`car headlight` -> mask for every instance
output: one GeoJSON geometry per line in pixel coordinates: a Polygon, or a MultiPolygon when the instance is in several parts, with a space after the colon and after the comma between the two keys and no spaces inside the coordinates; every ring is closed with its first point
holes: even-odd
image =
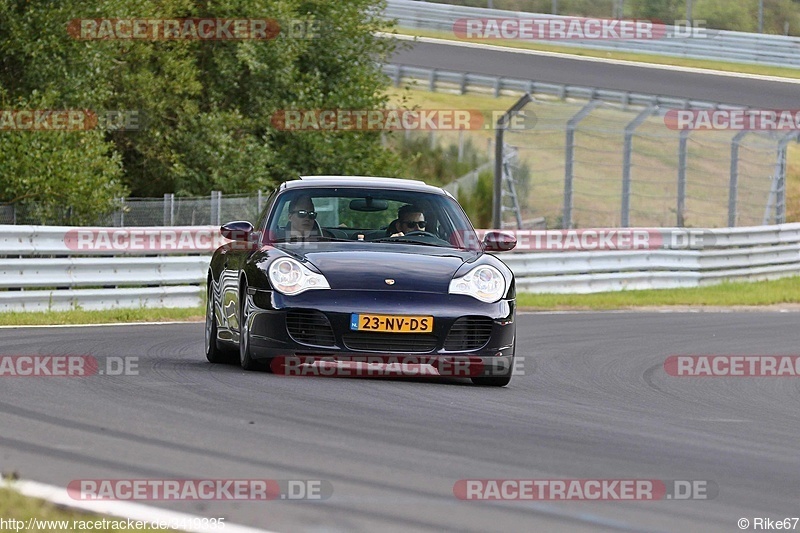
{"type": "Polygon", "coordinates": [[[494,267],[486,265],[482,265],[474,268],[463,276],[454,279],[450,282],[449,289],[449,294],[461,294],[470,296],[487,303],[493,303],[501,299],[506,291],[506,283],[504,278],[500,272],[494,267]]]}
{"type": "Polygon", "coordinates": [[[311,289],[330,289],[330,285],[324,276],[313,272],[296,260],[288,258],[276,259],[270,266],[268,272],[270,281],[274,289],[286,295],[295,295],[311,289]]]}

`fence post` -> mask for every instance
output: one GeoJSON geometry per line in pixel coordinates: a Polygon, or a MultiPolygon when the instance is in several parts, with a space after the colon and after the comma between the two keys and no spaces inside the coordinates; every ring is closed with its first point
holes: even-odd
{"type": "Polygon", "coordinates": [[[771,204],[774,197],[775,202],[775,224],[783,224],[786,220],[785,208],[787,159],[787,147],[790,140],[797,139],[800,133],[793,131],[783,136],[780,140],[778,144],[776,164],[767,206],[765,211],[763,225],[769,224],[771,204]]]}
{"type": "Polygon", "coordinates": [[[125,218],[125,198],[120,196],[119,201],[119,206],[120,206],[119,210],[120,214],[119,219],[120,223],[120,227],[124,227],[125,225],[124,216],[125,218]]]}
{"type": "Polygon", "coordinates": [[[163,218],[164,220],[163,225],[166,226],[174,226],[174,193],[164,193],[163,218]]]}
{"type": "Polygon", "coordinates": [[[262,191],[260,190],[258,191],[257,200],[257,208],[258,216],[262,215],[261,214],[263,201],[262,198],[262,191]]]}
{"type": "Polygon", "coordinates": [[[630,206],[631,184],[632,139],[636,129],[658,108],[655,106],[651,105],[637,115],[625,128],[624,148],[623,157],[623,174],[621,206],[621,227],[630,227],[630,206]]]}
{"type": "Polygon", "coordinates": [[[688,137],[691,132],[689,129],[682,129],[679,135],[679,153],[678,176],[677,192],[676,221],[677,227],[684,227],[685,223],[685,204],[686,184],[687,162],[688,152],[687,147],[688,141],[688,137]]]}
{"type": "Polygon", "coordinates": [[[395,73],[393,78],[394,84],[397,88],[401,85],[402,77],[402,68],[404,68],[400,65],[394,65],[395,69],[395,73]]]}
{"type": "Polygon", "coordinates": [[[567,229],[571,228],[572,224],[573,189],[574,167],[574,142],[575,132],[579,123],[583,119],[602,103],[600,100],[592,100],[587,104],[567,122],[565,148],[565,170],[564,193],[564,204],[562,216],[562,228],[567,229]]]}
{"type": "Polygon", "coordinates": [[[218,213],[216,213],[217,209],[216,197],[217,191],[212,190],[210,196],[210,215],[209,224],[214,225],[218,223],[216,222],[219,218],[218,213]]]}
{"type": "Polygon", "coordinates": [[[732,140],[731,153],[730,181],[729,190],[728,227],[736,227],[738,188],[738,170],[739,148],[741,141],[748,132],[746,129],[736,134],[732,140]]]}

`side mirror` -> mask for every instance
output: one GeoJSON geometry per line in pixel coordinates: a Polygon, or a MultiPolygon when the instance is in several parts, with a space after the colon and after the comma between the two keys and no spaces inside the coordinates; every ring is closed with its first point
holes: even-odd
{"type": "Polygon", "coordinates": [[[239,242],[250,242],[250,236],[254,229],[253,225],[247,221],[232,221],[220,227],[220,232],[224,238],[239,242]]]}
{"type": "Polygon", "coordinates": [[[484,251],[491,252],[495,252],[510,251],[516,246],[517,242],[516,238],[511,234],[498,231],[487,231],[484,237],[482,245],[484,251]]]}

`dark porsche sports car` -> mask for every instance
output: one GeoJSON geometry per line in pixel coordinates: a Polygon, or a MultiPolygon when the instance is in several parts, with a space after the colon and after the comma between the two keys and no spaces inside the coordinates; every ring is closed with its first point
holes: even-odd
{"type": "Polygon", "coordinates": [[[506,386],[512,378],[515,346],[515,285],[513,273],[504,263],[485,251],[511,250],[516,243],[511,235],[490,230],[480,242],[467,216],[450,193],[414,180],[366,177],[316,176],[285,182],[271,195],[256,226],[240,221],[222,225],[221,233],[233,241],[214,251],[209,270],[205,335],[206,357],[212,363],[228,362],[237,355],[243,369],[275,369],[275,361],[296,358],[314,365],[317,361],[374,360],[381,358],[391,363],[420,362],[440,370],[458,368],[477,385],[506,386]]]}

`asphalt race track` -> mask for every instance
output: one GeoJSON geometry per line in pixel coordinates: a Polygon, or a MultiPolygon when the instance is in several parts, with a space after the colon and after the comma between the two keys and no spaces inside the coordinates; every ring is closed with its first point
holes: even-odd
{"type": "Polygon", "coordinates": [[[800,516],[800,423],[800,379],[789,377],[670,377],[662,365],[671,354],[798,355],[800,334],[798,313],[675,313],[519,314],[517,356],[525,356],[524,375],[516,376],[507,389],[480,388],[458,379],[415,379],[282,377],[204,361],[202,323],[54,328],[3,328],[1,355],[83,355],[138,358],[138,375],[73,377],[0,377],[0,469],[17,472],[22,478],[64,487],[76,479],[293,479],[329,481],[334,491],[328,501],[156,502],[152,505],[276,531],[546,531],[737,531],[738,518],[800,516]],[[454,483],[464,479],[614,479],[709,480],[719,485],[719,495],[711,501],[460,501],[453,494],[454,483]]]}
{"type": "Polygon", "coordinates": [[[607,63],[569,58],[527,54],[509,49],[502,51],[425,42],[406,43],[407,47],[400,49],[390,61],[394,64],[546,82],[635,92],[748,106],[758,109],[796,109],[800,100],[800,80],[790,83],[689,72],[665,70],[661,68],[607,63]]]}

